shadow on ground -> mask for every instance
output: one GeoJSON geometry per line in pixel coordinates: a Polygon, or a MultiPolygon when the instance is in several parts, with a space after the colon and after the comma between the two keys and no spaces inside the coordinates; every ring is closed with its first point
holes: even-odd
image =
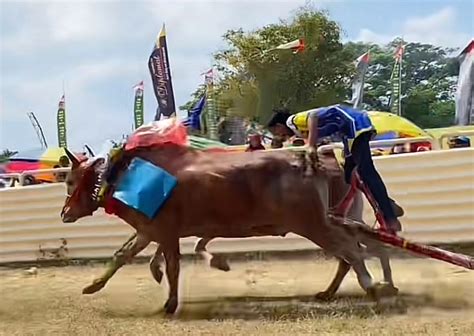
{"type": "MultiPolygon", "coordinates": [[[[265,319],[272,320],[296,320],[304,318],[333,317],[351,317],[368,318],[380,315],[394,315],[405,314],[409,309],[424,308],[430,308],[453,311],[471,307],[468,300],[448,298],[444,300],[435,299],[431,295],[423,294],[418,295],[410,294],[403,294],[393,298],[386,299],[378,303],[370,301],[364,296],[354,294],[338,295],[332,302],[322,302],[311,295],[301,296],[256,296],[201,298],[182,302],[179,311],[172,317],[182,320],[236,319],[251,320],[265,319]]],[[[133,318],[138,317],[147,318],[166,317],[162,309],[147,312],[143,311],[115,310],[109,308],[100,312],[106,318],[133,318]]]]}

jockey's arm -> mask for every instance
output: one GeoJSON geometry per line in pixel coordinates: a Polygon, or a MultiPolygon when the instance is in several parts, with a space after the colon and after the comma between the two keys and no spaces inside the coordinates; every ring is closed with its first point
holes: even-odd
{"type": "Polygon", "coordinates": [[[312,147],[315,151],[317,149],[318,135],[318,117],[316,113],[310,113],[308,117],[308,132],[309,130],[308,139],[308,143],[311,150],[312,147]]]}
{"type": "Polygon", "coordinates": [[[313,165],[317,164],[318,160],[317,148],[318,134],[319,133],[318,126],[318,118],[317,114],[313,112],[309,114],[308,119],[308,145],[309,143],[308,154],[310,159],[313,165]]]}

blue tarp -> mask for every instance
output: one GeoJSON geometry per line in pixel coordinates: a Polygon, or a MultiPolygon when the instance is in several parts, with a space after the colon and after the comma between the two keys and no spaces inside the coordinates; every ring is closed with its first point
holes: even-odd
{"type": "Polygon", "coordinates": [[[162,168],[158,167],[147,161],[140,158],[134,158],[128,168],[127,171],[119,182],[113,195],[114,198],[131,207],[141,212],[151,219],[155,217],[161,207],[170,196],[172,191],[177,184],[177,179],[162,168]]]}

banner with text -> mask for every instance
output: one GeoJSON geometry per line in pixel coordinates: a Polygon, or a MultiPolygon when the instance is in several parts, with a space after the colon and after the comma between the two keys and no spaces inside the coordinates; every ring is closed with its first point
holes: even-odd
{"type": "Polygon", "coordinates": [[[143,125],[144,119],[144,107],[143,103],[144,85],[143,80],[134,87],[135,94],[134,105],[134,125],[135,129],[136,129],[143,125]]]}
{"type": "Polygon", "coordinates": [[[159,120],[162,116],[167,117],[171,117],[175,115],[175,103],[170,68],[167,48],[165,26],[163,25],[153,50],[149,58],[148,65],[153,84],[154,91],[158,104],[157,111],[154,120],[159,120]]]}
{"type": "Polygon", "coordinates": [[[57,126],[58,146],[66,149],[67,145],[67,141],[66,122],[65,99],[65,95],[63,95],[60,100],[59,103],[57,114],[57,126]]]}

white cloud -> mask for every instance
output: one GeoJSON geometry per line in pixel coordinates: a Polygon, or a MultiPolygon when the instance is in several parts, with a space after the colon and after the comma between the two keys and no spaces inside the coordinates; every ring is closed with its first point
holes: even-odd
{"type": "Polygon", "coordinates": [[[471,37],[467,34],[461,33],[457,30],[457,12],[451,7],[446,7],[436,12],[424,17],[410,17],[405,20],[399,31],[393,34],[379,34],[367,29],[361,29],[356,39],[358,41],[367,42],[371,42],[379,44],[385,44],[397,37],[403,37],[405,41],[427,43],[447,47],[463,47],[471,37]]]}
{"type": "Polygon", "coordinates": [[[65,41],[72,42],[91,38],[100,39],[109,35],[114,27],[114,23],[103,19],[105,8],[100,5],[88,2],[70,2],[54,3],[54,2],[47,5],[44,11],[46,25],[46,29],[51,35],[52,41],[65,41]]]}
{"type": "MultiPolygon", "coordinates": [[[[226,30],[240,28],[251,30],[287,17],[299,6],[305,4],[305,0],[176,0],[132,1],[100,0],[1,1],[0,34],[1,65],[0,88],[1,136],[0,147],[23,149],[35,146],[36,140],[26,115],[27,111],[35,111],[51,143],[56,143],[55,117],[63,80],[66,84],[68,136],[73,147],[80,147],[83,142],[98,144],[108,137],[116,137],[130,130],[132,121],[133,97],[132,86],[141,80],[145,80],[145,119],[150,121],[155,111],[156,103],[147,66],[147,60],[154,40],[161,27],[162,22],[166,22],[170,58],[176,102],[178,106],[186,102],[190,94],[202,80],[199,74],[208,69],[212,62],[211,54],[223,46],[222,35],[226,30]]],[[[409,18],[399,30],[406,36],[427,41],[453,42],[464,39],[462,34],[452,37],[456,32],[456,13],[449,9],[423,18],[409,18]]],[[[364,29],[360,31],[360,40],[382,43],[387,42],[394,36],[377,34],[370,30],[364,29]]],[[[335,0],[315,0],[316,4],[332,4],[335,0]]]]}
{"type": "Polygon", "coordinates": [[[1,29],[2,77],[1,90],[2,130],[1,146],[20,149],[34,147],[36,142],[26,115],[26,111],[34,111],[40,121],[49,140],[53,145],[56,141],[55,115],[64,80],[66,84],[66,101],[69,144],[79,148],[83,142],[98,144],[108,137],[116,138],[131,130],[133,95],[131,87],[141,79],[145,80],[145,119],[150,120],[155,112],[156,104],[147,67],[147,60],[153,41],[163,22],[167,25],[169,48],[176,102],[178,106],[186,102],[190,94],[202,80],[199,74],[210,67],[212,53],[223,44],[221,36],[227,29],[236,28],[253,29],[264,24],[274,22],[280,17],[286,17],[298,6],[304,4],[303,0],[292,1],[177,1],[132,2],[100,1],[45,1],[29,3],[10,3],[8,8],[3,8],[1,29]],[[11,18],[19,13],[23,16],[21,23],[11,18]],[[18,133],[24,133],[32,136],[18,138],[18,133]]]}
{"type": "Polygon", "coordinates": [[[396,36],[389,35],[379,34],[369,29],[364,28],[362,29],[361,29],[358,36],[357,36],[355,40],[364,42],[369,43],[374,43],[382,45],[387,43],[391,41],[396,36]]]}
{"type": "MultiPolygon", "coordinates": [[[[100,3],[91,1],[85,0],[81,1],[38,1],[22,4],[21,10],[22,23],[10,28],[14,28],[14,31],[2,34],[2,52],[17,53],[21,54],[33,51],[55,47],[63,43],[75,43],[88,40],[96,42],[103,40],[112,36],[118,22],[106,19],[110,9],[104,2],[100,3]]],[[[15,3],[8,3],[11,6],[15,3]]]]}
{"type": "Polygon", "coordinates": [[[415,41],[420,41],[442,46],[453,47],[460,47],[464,45],[470,37],[466,34],[459,33],[457,30],[457,16],[455,10],[451,7],[446,7],[437,12],[425,17],[417,17],[409,18],[405,23],[403,29],[408,39],[415,41]]]}

